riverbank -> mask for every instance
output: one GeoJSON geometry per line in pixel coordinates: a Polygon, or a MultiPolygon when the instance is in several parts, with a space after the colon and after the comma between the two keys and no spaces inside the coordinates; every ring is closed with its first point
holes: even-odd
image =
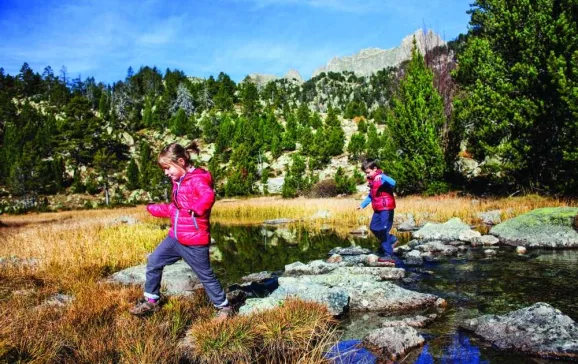
{"type": "MultiPolygon", "coordinates": [[[[166,357],[182,358],[182,349],[177,344],[193,327],[211,328],[212,309],[202,295],[194,295],[195,299],[171,298],[159,314],[143,321],[128,315],[127,309],[142,292],[140,288],[117,285],[102,285],[102,280],[113,272],[142,263],[166,233],[168,220],[150,218],[142,205],[130,208],[66,211],[55,213],[1,216],[0,241],[0,276],[1,284],[0,317],[0,358],[7,361],[36,360],[47,362],[127,361],[134,362],[167,361],[166,357]]],[[[367,225],[371,210],[355,211],[360,199],[349,198],[284,200],[274,197],[217,201],[213,211],[213,221],[217,226],[251,224],[255,230],[266,220],[283,218],[294,220],[292,228],[319,230],[325,225],[341,235],[355,227],[367,225]]],[[[476,199],[448,195],[428,198],[414,197],[398,198],[398,216],[412,214],[418,224],[428,221],[443,221],[457,216],[469,224],[479,223],[479,213],[498,210],[504,219],[544,206],[566,206],[572,203],[535,196],[517,197],[506,199],[476,199]]],[[[322,247],[324,256],[328,250],[315,239],[325,239],[327,234],[308,235],[306,239],[297,239],[297,244],[288,241],[281,230],[278,238],[263,236],[260,231],[248,236],[246,244],[240,237],[247,232],[225,232],[216,227],[214,233],[224,259],[216,266],[224,270],[234,267],[244,267],[240,259],[246,256],[247,264],[255,260],[250,253],[254,250],[264,251],[261,260],[273,262],[287,258],[289,249],[304,255],[322,247]],[[268,239],[263,244],[255,238],[268,239]]],[[[207,350],[218,350],[224,343],[221,329],[212,326],[213,336],[207,336],[207,350]]],[[[237,319],[225,333],[229,335],[243,334],[249,320],[237,319]]],[[[303,347],[301,354],[310,356],[312,362],[323,360],[320,348],[303,347]]],[[[327,246],[346,241],[330,237],[327,246]]],[[[252,273],[258,268],[247,265],[245,274],[252,273]]],[[[262,322],[283,322],[273,320],[273,315],[262,322]]],[[[280,350],[295,350],[281,346],[280,350]]]]}

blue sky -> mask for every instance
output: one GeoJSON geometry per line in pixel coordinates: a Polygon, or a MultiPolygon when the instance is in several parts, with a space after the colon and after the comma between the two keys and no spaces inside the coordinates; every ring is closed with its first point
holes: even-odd
{"type": "Polygon", "coordinates": [[[331,58],[352,55],[364,48],[372,47],[385,49],[397,46],[405,36],[420,28],[431,28],[448,41],[468,30],[470,0],[191,0],[187,1],[155,0],[64,0],[52,1],[0,0],[0,66],[9,74],[16,75],[25,61],[39,74],[49,64],[57,75],[63,65],[67,67],[69,78],[94,76],[97,82],[111,83],[125,78],[129,65],[136,71],[144,65],[183,70],[189,76],[207,77],[223,71],[238,82],[251,73],[264,73],[282,76],[290,69],[296,69],[306,79],[310,78],[313,71],[328,62],[331,58]]]}

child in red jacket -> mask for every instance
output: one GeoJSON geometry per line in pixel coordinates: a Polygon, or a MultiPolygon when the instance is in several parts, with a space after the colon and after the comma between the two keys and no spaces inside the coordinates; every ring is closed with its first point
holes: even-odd
{"type": "Polygon", "coordinates": [[[393,224],[394,212],[396,205],[393,189],[396,185],[396,181],[382,172],[379,168],[376,160],[369,159],[362,163],[362,169],[366,175],[370,189],[370,193],[362,202],[358,209],[364,209],[370,202],[374,211],[370,225],[370,229],[379,240],[384,255],[378,259],[381,262],[396,263],[393,254],[393,246],[397,238],[389,233],[393,224]]]}
{"type": "Polygon", "coordinates": [[[142,315],[159,310],[161,280],[163,268],[176,262],[182,258],[188,263],[204,286],[206,292],[218,311],[218,319],[224,319],[231,315],[232,311],[222,287],[211,268],[209,256],[210,232],[210,213],[215,200],[212,177],[209,172],[201,168],[194,167],[189,156],[190,151],[200,154],[197,145],[193,142],[187,148],[175,143],[169,144],[160,153],[158,157],[158,164],[164,171],[165,175],[171,178],[173,185],[172,202],[168,204],[149,204],[146,209],[155,217],[171,217],[171,226],[168,235],[148,258],[146,270],[146,277],[144,298],[129,311],[135,315],[142,315]]]}

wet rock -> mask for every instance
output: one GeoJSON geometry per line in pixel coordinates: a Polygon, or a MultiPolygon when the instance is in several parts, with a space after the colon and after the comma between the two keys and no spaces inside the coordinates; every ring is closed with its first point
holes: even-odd
{"type": "Polygon", "coordinates": [[[382,322],[382,327],[393,327],[408,326],[418,328],[422,328],[428,325],[432,322],[437,318],[437,314],[431,314],[426,316],[418,315],[413,317],[409,317],[397,320],[390,320],[382,322]]]}
{"type": "Polygon", "coordinates": [[[371,350],[380,354],[379,356],[392,361],[398,360],[406,353],[412,349],[420,346],[426,341],[414,328],[407,326],[402,326],[400,327],[388,327],[375,330],[371,332],[365,337],[363,339],[363,345],[371,350]]]}
{"type": "Polygon", "coordinates": [[[539,302],[529,307],[518,310],[502,316],[494,315],[487,315],[464,321],[460,326],[491,342],[496,347],[503,350],[510,350],[538,356],[559,359],[578,359],[578,325],[569,317],[548,304],[539,302]]]}
{"type": "Polygon", "coordinates": [[[484,254],[488,257],[492,257],[497,255],[497,251],[496,250],[486,249],[485,251],[484,249],[484,254]]]}
{"type": "Polygon", "coordinates": [[[329,254],[350,255],[356,255],[367,254],[371,253],[371,250],[365,248],[354,246],[350,247],[344,247],[346,248],[338,247],[334,248],[329,251],[329,254]]]}
{"type": "Polygon", "coordinates": [[[268,271],[262,271],[262,272],[250,274],[241,278],[241,281],[245,283],[257,282],[264,281],[262,280],[273,278],[274,274],[268,271]]]}
{"type": "Polygon", "coordinates": [[[470,242],[473,238],[481,236],[479,232],[471,230],[469,226],[461,221],[459,218],[453,218],[442,224],[428,223],[420,229],[412,234],[413,238],[425,241],[437,240],[446,242],[458,240],[470,242]]]}
{"type": "Polygon", "coordinates": [[[423,265],[424,260],[423,259],[420,252],[417,250],[412,250],[404,255],[404,261],[406,265],[414,266],[418,266],[423,265]]]}
{"type": "Polygon", "coordinates": [[[471,241],[471,245],[474,246],[478,246],[482,245],[487,246],[497,245],[499,243],[499,239],[492,235],[484,235],[476,238],[471,241]]]}
{"type": "Polygon", "coordinates": [[[337,254],[333,254],[325,261],[328,263],[338,263],[342,261],[343,261],[343,257],[341,255],[337,254]]]}
{"type": "Polygon", "coordinates": [[[400,287],[392,283],[382,280],[379,276],[364,274],[355,275],[337,274],[328,274],[328,275],[292,277],[284,277],[280,278],[280,286],[287,286],[300,285],[310,283],[316,285],[322,285],[341,289],[348,293],[350,300],[349,306],[351,311],[403,311],[430,307],[434,306],[438,296],[411,291],[400,287]]]}
{"type": "Polygon", "coordinates": [[[457,254],[458,250],[456,247],[444,244],[442,241],[432,241],[416,246],[416,250],[423,252],[427,252],[438,253],[442,255],[448,256],[452,256],[457,254]]]}
{"type": "Polygon", "coordinates": [[[297,298],[306,301],[311,301],[326,305],[330,313],[335,316],[342,314],[348,306],[349,302],[349,296],[344,289],[337,287],[330,287],[305,281],[301,281],[294,278],[284,278],[285,282],[280,280],[280,286],[268,297],[261,299],[248,299],[245,304],[239,311],[240,314],[248,314],[253,312],[280,306],[287,298],[297,298]],[[287,280],[291,280],[291,284],[287,284],[287,280]]]}
{"type": "Polygon", "coordinates": [[[502,243],[518,246],[523,246],[533,248],[543,247],[550,248],[574,248],[578,247],[578,232],[573,227],[575,217],[578,213],[578,208],[574,207],[557,207],[555,208],[546,208],[536,209],[528,213],[513,218],[493,227],[490,231],[490,234],[497,236],[502,243]]]}
{"type": "MultiPolygon", "coordinates": [[[[194,290],[200,287],[201,283],[197,276],[185,261],[181,260],[173,264],[165,267],[163,271],[162,283],[165,290],[162,294],[171,295],[187,295],[193,293],[194,290]]],[[[115,273],[109,277],[105,282],[112,283],[119,283],[127,285],[139,285],[144,287],[146,276],[146,264],[141,265],[125,269],[115,273]]]]}
{"type": "Polygon", "coordinates": [[[321,260],[311,261],[309,264],[304,264],[300,262],[296,262],[285,266],[284,276],[307,275],[325,274],[331,272],[339,266],[336,264],[328,263],[321,260]]]}

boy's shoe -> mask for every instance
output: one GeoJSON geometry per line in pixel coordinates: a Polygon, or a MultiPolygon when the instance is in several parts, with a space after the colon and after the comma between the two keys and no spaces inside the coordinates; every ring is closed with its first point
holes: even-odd
{"type": "Polygon", "coordinates": [[[394,263],[396,262],[394,258],[388,255],[381,257],[378,258],[378,262],[385,263],[394,263]]]}
{"type": "Polygon", "coordinates": [[[231,306],[226,306],[221,308],[217,308],[217,312],[215,313],[215,317],[214,319],[218,322],[223,322],[234,315],[234,314],[233,310],[231,306]]]}
{"type": "Polygon", "coordinates": [[[138,299],[136,305],[129,309],[130,313],[137,316],[142,316],[156,312],[160,310],[159,299],[155,302],[151,302],[147,299],[143,297],[143,298],[138,299]]]}

